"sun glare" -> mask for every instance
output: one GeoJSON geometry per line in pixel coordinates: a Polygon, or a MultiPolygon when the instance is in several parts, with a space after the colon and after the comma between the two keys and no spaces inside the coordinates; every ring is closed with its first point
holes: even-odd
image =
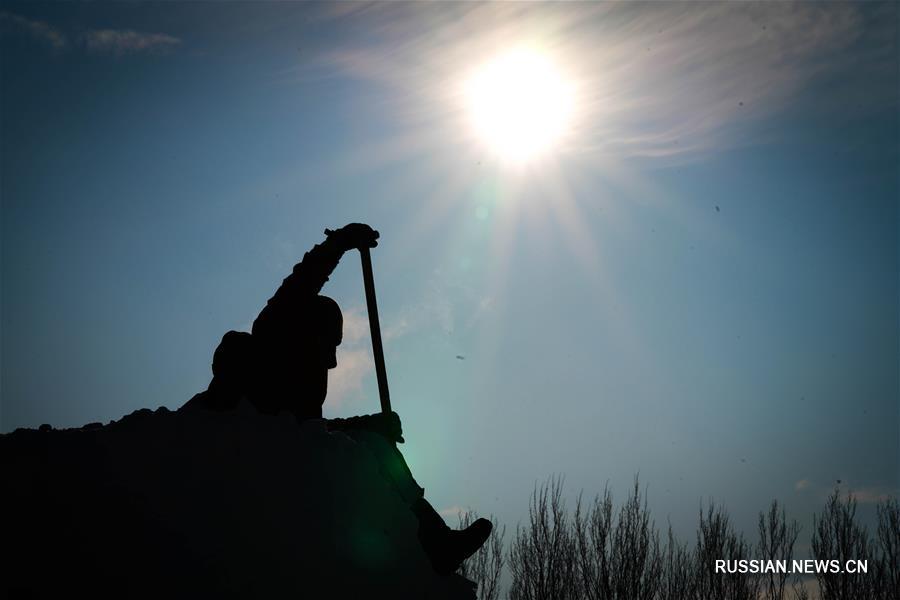
{"type": "Polygon", "coordinates": [[[465,93],[468,109],[475,135],[502,161],[518,164],[527,163],[553,150],[567,131],[572,116],[573,102],[572,86],[548,57],[536,51],[522,48],[512,51],[489,62],[476,71],[467,83],[465,93]]]}

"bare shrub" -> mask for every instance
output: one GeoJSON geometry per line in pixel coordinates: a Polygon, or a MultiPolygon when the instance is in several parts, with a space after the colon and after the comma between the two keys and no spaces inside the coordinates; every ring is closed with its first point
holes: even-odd
{"type": "Polygon", "coordinates": [[[793,600],[809,600],[810,596],[805,586],[802,578],[798,576],[794,580],[792,584],[793,600]]]}
{"type": "Polygon", "coordinates": [[[660,582],[660,552],[658,535],[647,508],[646,495],[642,495],[636,477],[632,493],[616,514],[615,524],[612,519],[612,500],[610,491],[606,487],[602,497],[596,497],[585,515],[580,497],[575,514],[574,531],[577,561],[577,583],[581,598],[594,599],[614,598],[624,600],[651,600],[655,598],[660,582]]]}
{"type": "MultiPolygon", "coordinates": [[[[500,527],[492,514],[489,518],[493,526],[490,536],[487,541],[477,552],[462,563],[458,573],[478,584],[477,600],[498,600],[500,593],[500,579],[504,564],[503,541],[506,529],[505,525],[500,527]]],[[[476,512],[471,510],[459,515],[459,529],[466,528],[479,518],[476,512]]]]}
{"type": "MultiPolygon", "coordinates": [[[[764,560],[779,561],[786,561],[789,566],[793,557],[793,548],[800,531],[800,526],[795,520],[787,521],[784,509],[779,510],[778,501],[774,499],[767,513],[760,512],[758,526],[759,535],[758,558],[764,560]]],[[[785,591],[789,573],[783,572],[763,573],[760,583],[762,597],[766,600],[783,600],[785,596],[785,591]]]]}
{"type": "Polygon", "coordinates": [[[874,567],[872,598],[879,600],[900,600],[900,506],[896,498],[889,498],[877,505],[878,521],[876,540],[871,554],[874,567]]]}
{"type": "Polygon", "coordinates": [[[688,547],[687,543],[679,543],[673,533],[670,525],[668,531],[666,548],[662,556],[662,571],[657,596],[658,600],[682,600],[694,597],[697,585],[698,566],[694,555],[688,547]]]}
{"type": "MultiPolygon", "coordinates": [[[[637,477],[628,499],[616,510],[609,486],[587,503],[579,497],[571,520],[562,497],[562,478],[552,478],[535,487],[529,506],[529,521],[526,527],[518,527],[506,561],[512,574],[509,600],[809,600],[812,595],[823,600],[900,600],[900,505],[894,497],[878,504],[878,527],[873,538],[856,519],[856,500],[850,495],[843,502],[836,489],[828,498],[822,515],[814,515],[811,556],[818,561],[837,560],[843,570],[848,560],[868,560],[869,574],[816,572],[815,580],[785,573],[715,573],[715,560],[737,561],[753,558],[765,561],[791,561],[801,529],[796,520],[788,520],[784,509],[776,500],[758,516],[758,546],[754,546],[734,530],[725,507],[713,504],[701,509],[695,547],[678,541],[670,524],[664,544],[649,513],[646,494],[641,492],[637,477]]],[[[462,573],[482,583],[479,599],[498,599],[502,566],[502,534],[484,552],[468,561],[462,573]]],[[[470,513],[460,523],[465,526],[477,517],[470,513]]]]}
{"type": "Polygon", "coordinates": [[[720,559],[732,561],[750,558],[751,546],[744,540],[743,536],[734,532],[725,508],[711,503],[705,515],[701,507],[699,529],[697,534],[696,557],[696,584],[694,597],[698,600],[757,600],[758,577],[749,574],[735,573],[715,573],[715,560],[720,559]]]}
{"type": "Polygon", "coordinates": [[[552,478],[534,490],[529,507],[529,524],[523,528],[517,527],[516,537],[510,549],[509,558],[512,580],[509,596],[510,600],[565,600],[577,598],[575,558],[575,544],[562,495],[562,479],[552,478]]]}
{"type": "Polygon", "coordinates": [[[574,522],[577,568],[577,585],[581,598],[598,600],[612,597],[612,584],[610,550],[612,534],[612,517],[613,507],[611,493],[607,485],[602,496],[595,496],[589,508],[583,509],[582,499],[580,495],[577,503],[574,522]]]}
{"type": "MultiPolygon", "coordinates": [[[[841,570],[847,560],[868,560],[870,548],[868,532],[865,527],[856,522],[857,501],[850,493],[844,503],[840,499],[836,488],[828,498],[823,513],[819,516],[814,515],[814,529],[811,543],[813,558],[821,560],[839,560],[841,570]]],[[[873,595],[872,577],[867,574],[857,574],[822,572],[817,571],[816,576],[819,586],[822,600],[858,600],[871,599],[873,595]]]]}

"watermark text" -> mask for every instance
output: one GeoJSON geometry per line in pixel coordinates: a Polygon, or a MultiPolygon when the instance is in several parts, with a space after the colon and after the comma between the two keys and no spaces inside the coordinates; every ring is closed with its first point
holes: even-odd
{"type": "Polygon", "coordinates": [[[746,574],[762,574],[773,573],[820,574],[827,573],[864,574],[868,572],[867,560],[852,560],[841,561],[837,559],[823,560],[816,559],[788,560],[744,559],[732,560],[716,559],[715,564],[715,573],[746,574]]]}

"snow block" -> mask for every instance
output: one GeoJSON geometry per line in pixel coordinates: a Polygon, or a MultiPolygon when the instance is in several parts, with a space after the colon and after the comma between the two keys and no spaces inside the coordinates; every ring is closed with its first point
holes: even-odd
{"type": "Polygon", "coordinates": [[[343,433],[327,431],[323,419],[297,423],[294,417],[261,415],[245,405],[235,412],[141,410],[104,426],[93,424],[80,429],[22,429],[0,436],[4,513],[2,536],[4,574],[0,582],[3,597],[69,597],[80,591],[91,597],[377,598],[474,599],[475,584],[457,575],[441,576],[434,573],[417,539],[418,522],[406,504],[381,476],[373,454],[343,433]]]}

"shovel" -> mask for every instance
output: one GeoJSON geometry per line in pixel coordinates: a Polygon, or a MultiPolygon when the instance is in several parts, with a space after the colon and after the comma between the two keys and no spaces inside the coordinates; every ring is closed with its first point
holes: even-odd
{"type": "Polygon", "coordinates": [[[361,257],[363,277],[372,344],[381,407],[383,414],[390,414],[391,409],[383,350],[375,291],[370,249],[364,247],[359,249],[361,257]]]}

